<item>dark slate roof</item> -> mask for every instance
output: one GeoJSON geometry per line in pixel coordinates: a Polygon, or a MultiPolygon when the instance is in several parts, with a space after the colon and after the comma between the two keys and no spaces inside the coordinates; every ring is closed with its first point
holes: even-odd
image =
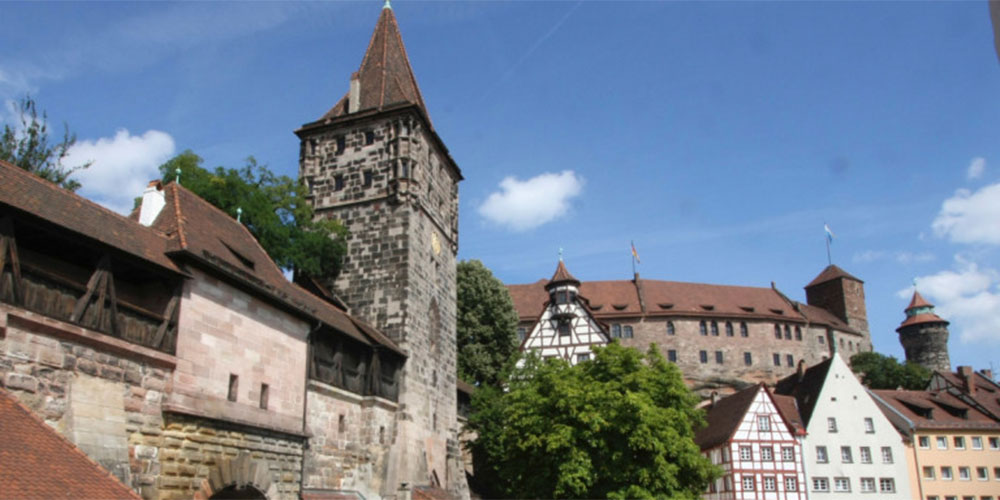
{"type": "Polygon", "coordinates": [[[845,278],[864,283],[863,281],[857,278],[835,265],[829,265],[815,278],[804,288],[806,288],[839,278],[845,278]]]}
{"type": "Polygon", "coordinates": [[[834,358],[829,358],[807,369],[802,373],[796,372],[778,381],[775,386],[774,393],[780,395],[791,396],[795,398],[800,413],[807,428],[813,411],[817,402],[826,377],[834,358]]]}
{"type": "Polygon", "coordinates": [[[873,391],[884,402],[892,406],[893,410],[902,415],[912,422],[917,430],[980,429],[1000,431],[1000,423],[984,413],[951,394],[943,391],[879,390],[873,391]]]}
{"type": "Polygon", "coordinates": [[[717,401],[714,405],[707,409],[706,419],[707,425],[696,433],[695,442],[703,450],[711,449],[729,440],[737,429],[752,402],[763,386],[758,384],[749,387],[717,401]]]}
{"type": "MultiPolygon", "coordinates": [[[[410,65],[395,16],[391,8],[383,8],[378,20],[359,70],[355,75],[360,81],[360,102],[356,112],[372,110],[381,110],[402,105],[414,105],[420,108],[429,122],[429,116],[412,69],[410,65]]],[[[331,119],[347,115],[349,107],[349,92],[332,108],[322,118],[331,119]]]]}
{"type": "Polygon", "coordinates": [[[7,162],[0,161],[0,206],[5,205],[30,214],[52,224],[59,226],[82,237],[119,250],[146,262],[177,273],[182,271],[165,255],[169,242],[162,235],[133,221],[7,162]]]}
{"type": "Polygon", "coordinates": [[[163,188],[167,203],[152,226],[170,237],[172,255],[191,257],[224,273],[231,279],[255,289],[303,314],[318,319],[329,326],[363,343],[382,346],[399,354],[405,354],[396,344],[382,333],[358,319],[348,315],[334,305],[288,281],[246,227],[227,214],[178,184],[170,183],[163,188]]]}
{"type": "Polygon", "coordinates": [[[39,419],[30,410],[19,403],[5,389],[0,389],[0,482],[0,496],[8,498],[45,500],[63,498],[102,499],[136,499],[141,498],[57,432],[39,419]]]}

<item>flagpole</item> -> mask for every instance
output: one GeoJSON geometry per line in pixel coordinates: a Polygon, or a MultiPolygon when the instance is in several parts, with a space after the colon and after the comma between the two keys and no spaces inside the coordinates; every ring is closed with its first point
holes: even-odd
{"type": "Polygon", "coordinates": [[[827,256],[828,254],[828,265],[832,265],[832,261],[830,245],[830,239],[829,237],[825,237],[827,256]]]}
{"type": "Polygon", "coordinates": [[[634,247],[634,241],[630,241],[631,249],[632,249],[631,256],[633,275],[633,277],[636,273],[636,257],[634,247]]]}

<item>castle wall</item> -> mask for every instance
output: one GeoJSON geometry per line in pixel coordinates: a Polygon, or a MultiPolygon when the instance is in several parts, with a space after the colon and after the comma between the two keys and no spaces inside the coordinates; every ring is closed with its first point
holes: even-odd
{"type": "Polygon", "coordinates": [[[938,370],[947,372],[951,371],[949,352],[947,346],[949,335],[946,323],[941,322],[937,323],[920,323],[902,327],[899,331],[899,338],[905,352],[906,361],[915,362],[932,371],[938,370]]]}

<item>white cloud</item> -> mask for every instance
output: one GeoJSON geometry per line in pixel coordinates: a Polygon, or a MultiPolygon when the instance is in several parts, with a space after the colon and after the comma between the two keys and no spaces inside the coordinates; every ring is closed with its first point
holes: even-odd
{"type": "Polygon", "coordinates": [[[1000,183],[985,186],[974,193],[966,189],[957,190],[954,196],[944,201],[941,210],[933,222],[932,227],[938,237],[947,237],[950,241],[958,243],[981,243],[995,245],[1000,245],[1000,183]]]}
{"type": "Polygon", "coordinates": [[[985,170],[985,158],[981,157],[976,157],[971,160],[970,164],[967,169],[967,179],[971,180],[980,178],[985,170]]]}
{"type": "Polygon", "coordinates": [[[489,220],[515,231],[522,231],[534,228],[556,219],[566,213],[570,207],[570,200],[581,193],[584,181],[571,170],[567,170],[560,173],[545,173],[524,181],[509,176],[500,182],[500,191],[491,193],[478,210],[479,214],[489,220]]]}
{"type": "Polygon", "coordinates": [[[888,255],[886,251],[872,250],[867,250],[862,252],[856,253],[852,256],[852,261],[855,263],[869,263],[884,259],[888,255]]]}
{"type": "MultiPolygon", "coordinates": [[[[993,269],[981,268],[975,263],[956,255],[956,269],[943,271],[916,279],[917,289],[935,305],[937,314],[952,323],[951,330],[953,335],[957,331],[962,342],[989,340],[1000,343],[1000,273],[993,269]]],[[[909,299],[914,289],[910,287],[897,292],[901,298],[909,299]]]]}
{"type": "Polygon", "coordinates": [[[127,214],[132,210],[134,198],[140,196],[149,181],[158,177],[157,167],[174,154],[175,144],[171,136],[164,132],[151,130],[142,135],[131,135],[128,130],[119,129],[113,138],[100,138],[95,141],[78,141],[70,150],[63,164],[73,166],[92,161],[90,168],[76,172],[73,177],[82,184],[80,194],[117,212],[127,214]]]}
{"type": "Polygon", "coordinates": [[[933,261],[936,257],[931,253],[927,252],[919,253],[915,253],[904,251],[891,252],[879,250],[868,250],[856,253],[852,257],[852,262],[865,264],[892,258],[899,264],[906,265],[917,263],[923,263],[933,261]]]}
{"type": "Polygon", "coordinates": [[[915,253],[903,251],[895,253],[895,260],[900,264],[906,265],[916,263],[926,263],[935,260],[935,255],[929,252],[919,253],[915,253]]]}

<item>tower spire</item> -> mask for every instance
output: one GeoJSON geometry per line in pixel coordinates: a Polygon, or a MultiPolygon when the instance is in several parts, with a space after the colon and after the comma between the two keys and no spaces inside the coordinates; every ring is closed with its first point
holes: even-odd
{"type": "Polygon", "coordinates": [[[383,7],[383,9],[392,9],[390,2],[390,0],[385,0],[383,7]]]}

